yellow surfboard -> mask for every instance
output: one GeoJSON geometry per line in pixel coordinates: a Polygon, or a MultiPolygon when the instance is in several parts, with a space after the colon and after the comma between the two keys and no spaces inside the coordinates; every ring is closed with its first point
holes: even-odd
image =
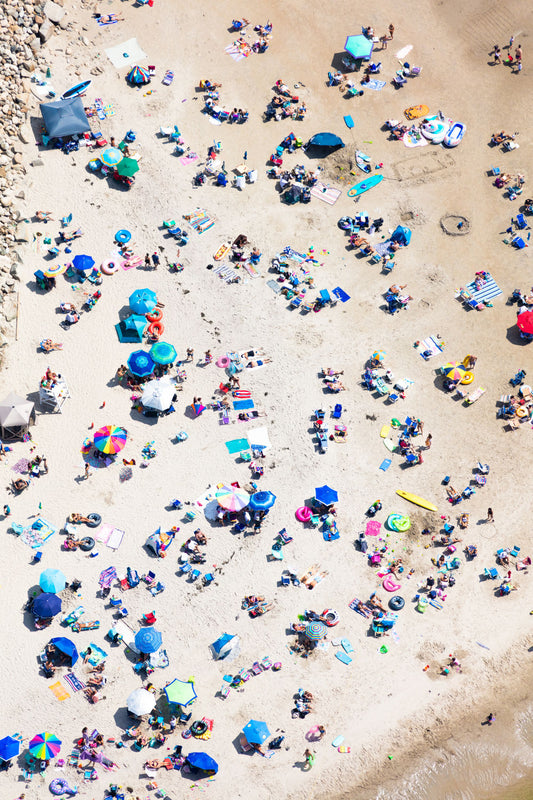
{"type": "Polygon", "coordinates": [[[436,512],[438,509],[434,504],[427,500],[411,493],[401,490],[397,490],[396,493],[403,498],[415,504],[428,510],[436,512]]]}

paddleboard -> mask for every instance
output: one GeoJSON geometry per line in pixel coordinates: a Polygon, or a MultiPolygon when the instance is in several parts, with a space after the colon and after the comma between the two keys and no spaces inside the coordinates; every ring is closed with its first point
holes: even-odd
{"type": "Polygon", "coordinates": [[[361,151],[355,151],[355,158],[357,166],[365,173],[369,173],[371,170],[370,157],[365,154],[361,151]]]}
{"type": "Polygon", "coordinates": [[[386,438],[390,430],[390,425],[386,424],[381,428],[380,435],[380,437],[384,439],[385,438],[386,438]]]}
{"type": "Polygon", "coordinates": [[[347,193],[349,197],[354,197],[359,196],[380,183],[383,179],[383,175],[374,174],[350,188],[347,193]]]}
{"type": "Polygon", "coordinates": [[[415,504],[428,510],[436,512],[438,509],[434,504],[427,500],[411,493],[401,490],[397,490],[396,493],[400,496],[409,501],[415,504]]]}
{"type": "Polygon", "coordinates": [[[414,106],[405,109],[404,114],[408,120],[412,120],[421,117],[425,116],[429,112],[429,108],[427,105],[422,104],[414,106]]]}
{"type": "Polygon", "coordinates": [[[68,99],[82,95],[85,93],[92,82],[90,79],[81,83],[77,84],[70,89],[65,92],[61,97],[62,100],[68,99]]]}
{"type": "Polygon", "coordinates": [[[227,243],[223,243],[216,252],[213,257],[215,261],[223,260],[229,252],[231,246],[227,243]]]}

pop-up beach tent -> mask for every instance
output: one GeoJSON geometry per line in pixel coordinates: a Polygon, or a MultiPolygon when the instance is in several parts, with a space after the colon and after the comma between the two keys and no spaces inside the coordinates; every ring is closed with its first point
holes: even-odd
{"type": "Polygon", "coordinates": [[[84,110],[83,103],[80,97],[75,97],[44,104],[40,104],[40,108],[47,133],[50,138],[57,138],[77,134],[81,134],[90,130],[89,122],[84,110]]]}

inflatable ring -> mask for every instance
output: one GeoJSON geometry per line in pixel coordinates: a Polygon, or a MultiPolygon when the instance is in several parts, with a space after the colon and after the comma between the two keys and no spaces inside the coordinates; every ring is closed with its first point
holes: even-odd
{"type": "Polygon", "coordinates": [[[465,385],[470,384],[474,381],[474,374],[472,371],[468,371],[466,372],[465,372],[462,379],[460,383],[465,385]]]}
{"type": "Polygon", "coordinates": [[[81,551],[87,552],[93,549],[95,545],[95,540],[91,537],[84,537],[81,541],[79,547],[81,551]]]}
{"type": "Polygon", "coordinates": [[[190,730],[189,729],[185,729],[187,730],[182,731],[182,738],[186,739],[190,739],[192,735],[190,730]]]}
{"type": "Polygon", "coordinates": [[[404,598],[398,595],[394,595],[389,602],[389,607],[394,611],[399,611],[405,606],[405,602],[404,598]]]}
{"type": "Polygon", "coordinates": [[[119,270],[119,263],[112,260],[107,260],[102,263],[100,269],[106,275],[112,275],[119,270]]]}
{"type": "Polygon", "coordinates": [[[163,312],[161,308],[155,307],[150,312],[145,315],[147,320],[150,322],[156,322],[161,320],[163,316],[163,312]]]}
{"type": "Polygon", "coordinates": [[[87,519],[91,520],[89,521],[91,522],[86,523],[89,527],[94,528],[98,527],[101,523],[102,521],[102,517],[98,514],[93,512],[87,515],[87,519]]]}
{"type": "Polygon", "coordinates": [[[528,412],[526,408],[522,406],[519,406],[515,411],[516,416],[520,418],[525,418],[528,414],[528,412]]]}
{"type": "Polygon", "coordinates": [[[115,234],[115,241],[121,244],[125,244],[131,240],[131,234],[128,230],[122,229],[115,234]]]}
{"type": "Polygon", "coordinates": [[[305,523],[309,521],[312,515],[311,508],[304,506],[297,509],[295,513],[296,518],[300,521],[305,523]]]}
{"type": "Polygon", "coordinates": [[[71,788],[66,780],[60,778],[56,778],[51,781],[49,785],[49,789],[51,793],[58,796],[64,794],[74,795],[77,794],[77,790],[71,788]]]}
{"type": "Polygon", "coordinates": [[[147,330],[149,335],[159,337],[163,334],[164,330],[164,325],[159,321],[154,321],[150,323],[150,324],[147,330]]]}
{"type": "Polygon", "coordinates": [[[230,363],[231,363],[229,358],[226,354],[217,360],[216,365],[217,366],[221,368],[225,368],[229,367],[230,363]]]}
{"type": "Polygon", "coordinates": [[[398,514],[390,514],[387,520],[387,524],[389,528],[395,531],[399,532],[403,532],[409,529],[411,525],[410,518],[404,515],[398,514]]]}
{"type": "Polygon", "coordinates": [[[333,627],[337,625],[339,621],[339,616],[337,612],[333,610],[329,609],[325,609],[322,613],[322,617],[325,624],[329,627],[333,627]]]}
{"type": "Polygon", "coordinates": [[[394,583],[390,575],[387,575],[384,579],[382,585],[385,590],[389,592],[396,592],[400,590],[401,586],[402,585],[394,583]]]}
{"type": "Polygon", "coordinates": [[[201,736],[207,732],[208,726],[207,722],[201,720],[193,722],[190,728],[191,734],[194,736],[201,736]]]}

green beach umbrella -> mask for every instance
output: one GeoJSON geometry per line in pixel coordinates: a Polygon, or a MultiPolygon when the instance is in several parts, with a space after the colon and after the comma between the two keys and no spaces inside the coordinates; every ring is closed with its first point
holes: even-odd
{"type": "Polygon", "coordinates": [[[133,177],[139,169],[138,163],[135,159],[129,158],[124,158],[116,167],[118,174],[124,177],[133,177]]]}

